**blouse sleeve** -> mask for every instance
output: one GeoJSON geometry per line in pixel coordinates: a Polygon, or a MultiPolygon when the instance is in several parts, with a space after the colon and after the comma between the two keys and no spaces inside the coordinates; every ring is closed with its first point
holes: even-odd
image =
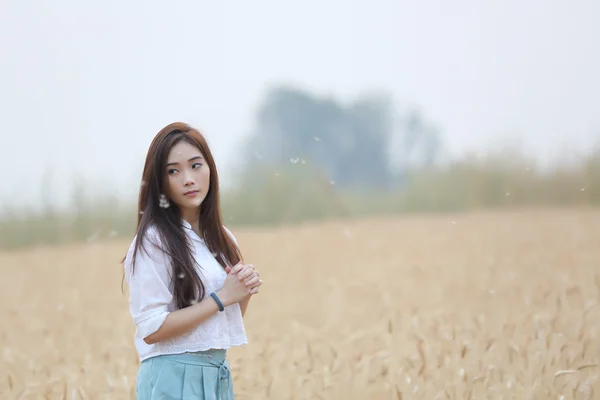
{"type": "Polygon", "coordinates": [[[130,248],[125,261],[126,276],[129,288],[129,300],[130,312],[141,337],[145,338],[158,330],[169,313],[169,306],[173,299],[173,294],[170,288],[170,281],[169,264],[164,253],[157,248],[150,240],[145,239],[143,245],[136,254],[135,271],[131,275],[131,265],[135,241],[130,248]]]}

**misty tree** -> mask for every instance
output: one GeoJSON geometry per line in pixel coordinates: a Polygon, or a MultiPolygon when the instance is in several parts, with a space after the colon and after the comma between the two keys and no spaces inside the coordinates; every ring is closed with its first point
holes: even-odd
{"type": "Polygon", "coordinates": [[[398,172],[395,168],[404,164],[396,162],[398,157],[420,157],[423,163],[433,162],[438,148],[436,132],[424,128],[425,124],[419,114],[412,116],[399,128],[391,97],[384,93],[372,93],[361,96],[351,103],[346,105],[330,97],[317,97],[301,90],[289,87],[277,87],[268,92],[257,113],[256,125],[244,145],[245,165],[277,166],[287,163],[306,163],[320,170],[340,187],[369,187],[386,188],[392,185],[398,172]]]}
{"type": "Polygon", "coordinates": [[[397,157],[394,164],[402,171],[411,167],[416,168],[426,167],[435,164],[440,154],[441,147],[439,131],[436,127],[424,120],[419,111],[412,111],[406,115],[399,129],[403,130],[398,134],[399,143],[391,147],[396,151],[395,156],[397,157]]]}

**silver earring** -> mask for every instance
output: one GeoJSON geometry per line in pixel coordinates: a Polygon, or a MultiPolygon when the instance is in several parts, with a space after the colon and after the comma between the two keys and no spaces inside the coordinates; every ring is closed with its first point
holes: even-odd
{"type": "Polygon", "coordinates": [[[164,194],[160,194],[159,202],[159,206],[162,208],[166,208],[165,209],[170,207],[170,203],[169,202],[164,194]]]}

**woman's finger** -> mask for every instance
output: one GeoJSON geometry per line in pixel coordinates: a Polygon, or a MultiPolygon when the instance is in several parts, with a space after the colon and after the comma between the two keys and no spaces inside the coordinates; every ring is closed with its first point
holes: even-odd
{"type": "Polygon", "coordinates": [[[262,285],[263,281],[259,279],[256,283],[251,286],[250,285],[250,289],[254,289],[260,287],[262,285]]]}
{"type": "Polygon", "coordinates": [[[259,283],[259,278],[255,276],[249,278],[244,281],[245,285],[249,287],[253,287],[256,283],[259,283]]]}
{"type": "Polygon", "coordinates": [[[245,268],[245,265],[241,263],[237,263],[233,268],[232,267],[229,273],[235,275],[237,274],[245,268]]]}
{"type": "Polygon", "coordinates": [[[254,274],[254,270],[250,268],[246,268],[236,275],[238,276],[240,280],[244,280],[254,274]]]}

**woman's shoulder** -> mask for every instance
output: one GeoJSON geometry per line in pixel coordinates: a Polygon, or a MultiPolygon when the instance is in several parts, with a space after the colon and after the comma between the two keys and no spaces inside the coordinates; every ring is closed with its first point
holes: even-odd
{"type": "Polygon", "coordinates": [[[134,274],[138,276],[140,282],[145,281],[147,282],[154,281],[158,276],[162,281],[167,282],[171,273],[171,266],[170,257],[168,257],[162,246],[159,232],[156,227],[150,226],[142,233],[137,232],[130,244],[123,263],[126,281],[130,283],[134,274]]]}
{"type": "Polygon", "coordinates": [[[233,241],[238,245],[237,240],[235,236],[232,232],[227,226],[223,225],[222,226],[227,233],[233,241]]]}
{"type": "Polygon", "coordinates": [[[153,257],[157,254],[162,252],[162,242],[160,234],[157,227],[154,225],[149,225],[144,232],[137,232],[130,243],[125,260],[126,264],[132,261],[134,254],[138,259],[140,256],[145,257],[153,257]]]}
{"type": "Polygon", "coordinates": [[[152,245],[153,246],[160,246],[161,240],[160,233],[156,225],[152,224],[147,226],[147,228],[142,232],[138,231],[135,235],[130,243],[130,249],[133,249],[137,244],[140,239],[142,239],[141,245],[144,246],[152,245]]]}

